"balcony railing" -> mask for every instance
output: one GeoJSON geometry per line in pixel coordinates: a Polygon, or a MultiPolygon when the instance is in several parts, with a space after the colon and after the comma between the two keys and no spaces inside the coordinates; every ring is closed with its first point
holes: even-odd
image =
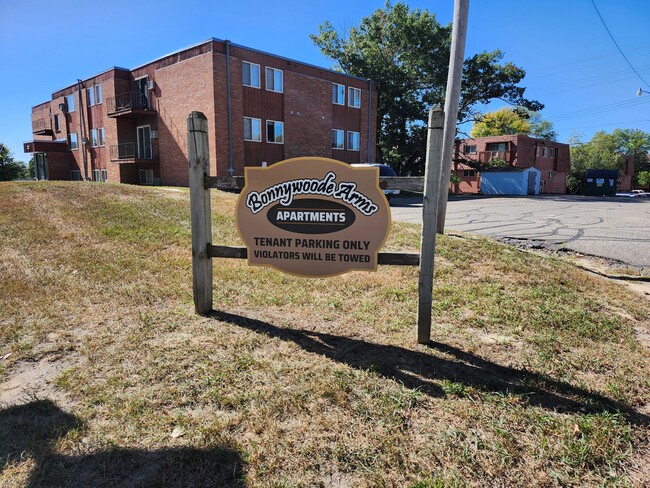
{"type": "Polygon", "coordinates": [[[155,160],[159,159],[157,139],[152,139],[149,145],[133,142],[122,143],[110,146],[110,157],[111,161],[120,162],[138,162],[155,160]]]}
{"type": "Polygon", "coordinates": [[[116,96],[107,98],[107,112],[109,116],[117,116],[125,114],[133,114],[134,112],[141,113],[139,112],[153,111],[154,109],[147,95],[138,91],[132,91],[123,93],[116,96]]]}
{"type": "Polygon", "coordinates": [[[50,119],[42,118],[32,121],[33,133],[42,135],[47,134],[52,134],[52,128],[50,119]]]}
{"type": "Polygon", "coordinates": [[[495,159],[502,160],[508,163],[512,163],[514,160],[516,155],[515,151],[507,150],[505,151],[484,151],[479,153],[479,161],[482,163],[487,163],[495,159]]]}

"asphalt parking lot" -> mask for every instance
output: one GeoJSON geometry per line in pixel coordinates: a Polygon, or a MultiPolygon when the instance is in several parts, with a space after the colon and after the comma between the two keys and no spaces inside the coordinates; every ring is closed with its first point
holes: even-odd
{"type": "MultiPolygon", "coordinates": [[[[542,241],[545,247],[559,246],[584,254],[620,261],[641,270],[646,274],[650,269],[650,198],[608,197],[603,198],[563,195],[544,195],[527,197],[452,197],[448,203],[445,230],[468,232],[501,239],[526,239],[534,241],[542,241]]],[[[421,223],[422,198],[396,198],[391,201],[391,212],[393,220],[421,223]]]]}

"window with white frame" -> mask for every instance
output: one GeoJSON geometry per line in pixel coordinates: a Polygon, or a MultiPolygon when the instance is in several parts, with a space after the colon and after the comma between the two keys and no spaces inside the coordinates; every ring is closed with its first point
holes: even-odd
{"type": "Polygon", "coordinates": [[[548,180],[551,181],[554,179],[556,171],[550,170],[548,176],[548,180]]]}
{"type": "Polygon", "coordinates": [[[102,94],[102,88],[101,84],[97,84],[99,85],[94,85],[94,89],[95,103],[97,104],[101,104],[103,95],[102,94]]]}
{"type": "Polygon", "coordinates": [[[334,129],[332,129],[332,148],[335,149],[343,150],[344,148],[344,130],[334,129]]]}
{"type": "Polygon", "coordinates": [[[90,106],[94,106],[95,104],[95,92],[93,87],[86,89],[87,99],[87,105],[90,106]]]}
{"type": "Polygon", "coordinates": [[[80,170],[72,170],[71,173],[71,180],[74,181],[81,181],[81,174],[80,170]]]}
{"type": "Polygon", "coordinates": [[[76,133],[70,133],[68,137],[68,140],[71,151],[72,150],[78,149],[78,134],[76,133]]]}
{"type": "Polygon", "coordinates": [[[100,170],[96,169],[95,168],[92,172],[92,178],[93,182],[100,182],[101,174],[100,170]]]}
{"type": "Polygon", "coordinates": [[[103,182],[107,182],[108,180],[108,175],[107,170],[101,170],[101,181],[103,182]]]}
{"type": "Polygon", "coordinates": [[[270,91],[279,92],[283,92],[283,72],[278,69],[266,67],[266,90],[270,91]]]}
{"type": "Polygon", "coordinates": [[[463,177],[468,178],[475,177],[475,170],[471,169],[473,170],[464,169],[466,170],[463,170],[463,177]]]}
{"type": "Polygon", "coordinates": [[[476,154],[477,150],[477,146],[475,145],[465,145],[464,148],[464,154],[467,155],[472,154],[476,154]]]}
{"type": "Polygon", "coordinates": [[[260,88],[260,65],[244,61],[242,61],[242,75],[243,85],[252,87],[256,88],[260,88]]]}
{"type": "Polygon", "coordinates": [[[55,114],[54,117],[54,126],[55,132],[60,132],[61,128],[60,127],[60,118],[59,114],[55,114]]]}
{"type": "Polygon", "coordinates": [[[75,98],[74,94],[69,95],[65,96],[65,99],[66,109],[68,113],[75,112],[75,98]]]}
{"type": "Polygon", "coordinates": [[[332,83],[332,103],[339,105],[345,105],[345,86],[337,83],[332,83]]]}
{"type": "Polygon", "coordinates": [[[556,149],[554,148],[549,148],[549,157],[554,158],[556,153],[556,149]]]}
{"type": "Polygon", "coordinates": [[[97,128],[95,129],[91,129],[90,134],[91,147],[95,147],[104,146],[105,143],[104,138],[104,128],[97,128]]]}
{"type": "Polygon", "coordinates": [[[361,90],[357,88],[349,87],[348,90],[348,106],[356,108],[360,108],[361,90]]]}
{"type": "Polygon", "coordinates": [[[249,141],[261,142],[261,119],[256,118],[244,117],[244,140],[249,141]]]}
{"type": "Polygon", "coordinates": [[[347,149],[350,150],[355,151],[359,151],[360,134],[361,133],[352,131],[348,131],[347,134],[347,149]]]}
{"type": "Polygon", "coordinates": [[[267,120],[267,137],[266,139],[268,143],[283,144],[284,143],[283,132],[283,122],[267,120]]]}

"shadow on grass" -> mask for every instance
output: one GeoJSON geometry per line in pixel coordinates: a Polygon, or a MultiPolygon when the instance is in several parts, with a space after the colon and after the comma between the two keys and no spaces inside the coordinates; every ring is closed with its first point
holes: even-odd
{"type": "Polygon", "coordinates": [[[262,321],[214,310],[210,316],[217,320],[239,326],[275,338],[295,343],[306,351],[317,354],[361,370],[371,370],[401,383],[408,388],[417,389],[431,396],[440,397],[446,396],[439,382],[447,380],[488,393],[523,395],[527,404],[558,412],[575,413],[586,413],[619,412],[625,415],[630,423],[646,426],[650,424],[650,417],[606,397],[538,373],[502,366],[451,346],[436,342],[429,343],[430,349],[453,357],[449,360],[435,355],[394,346],[377,344],[351,338],[305,330],[284,328],[262,321]]]}
{"type": "Polygon", "coordinates": [[[36,465],[26,486],[31,488],[44,487],[246,487],[245,483],[241,481],[244,461],[237,451],[229,447],[218,447],[210,449],[172,448],[148,451],[135,449],[112,448],[86,455],[70,456],[57,454],[54,449],[55,444],[68,433],[74,430],[83,431],[84,426],[76,417],[65,412],[48,400],[37,400],[29,403],[0,410],[0,472],[28,457],[34,459],[36,465]]]}

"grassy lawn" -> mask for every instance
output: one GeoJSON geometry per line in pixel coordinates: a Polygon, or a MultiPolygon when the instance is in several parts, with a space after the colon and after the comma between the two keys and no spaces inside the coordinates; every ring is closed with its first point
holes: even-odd
{"type": "MultiPolygon", "coordinates": [[[[215,313],[208,317],[195,316],[192,303],[189,199],[187,191],[68,182],[0,183],[0,389],[0,486],[209,486],[274,487],[635,486],[650,484],[650,352],[635,339],[635,328],[649,328],[650,303],[618,285],[588,274],[558,259],[536,256],[483,238],[444,236],[438,240],[431,345],[416,345],[417,268],[381,266],[377,273],[351,273],[327,279],[298,278],[236,260],[214,260],[215,313]],[[25,389],[19,404],[10,405],[9,394],[41,372],[40,388],[25,389]]],[[[213,191],[213,244],[240,245],[232,216],[236,195],[213,191]]],[[[394,222],[385,250],[417,251],[420,227],[394,222]]]]}

